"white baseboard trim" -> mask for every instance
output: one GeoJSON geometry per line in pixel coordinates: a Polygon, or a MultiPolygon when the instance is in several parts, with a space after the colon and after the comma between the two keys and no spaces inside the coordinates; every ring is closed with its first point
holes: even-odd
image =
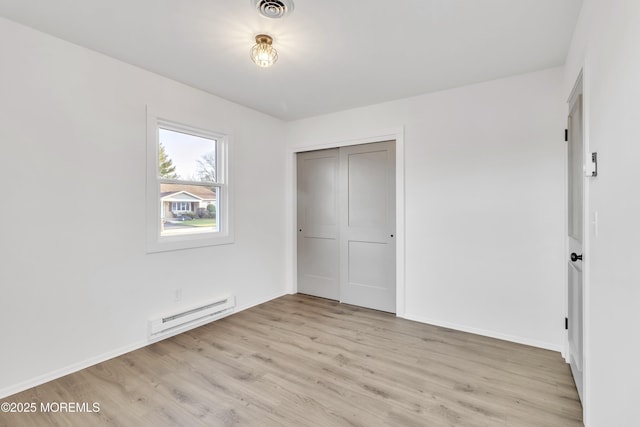
{"type": "MultiPolygon", "coordinates": [[[[0,399],[2,399],[31,388],[59,378],[87,368],[149,345],[160,340],[152,340],[144,339],[144,340],[107,352],[53,371],[30,379],[17,384],[0,389],[0,399]]],[[[238,307],[234,312],[227,314],[227,316],[237,313],[288,294],[288,292],[283,292],[264,300],[238,307]]],[[[200,324],[194,324],[188,329],[177,331],[173,334],[165,336],[161,339],[166,339],[170,337],[204,325],[223,318],[219,317],[200,324]]]]}
{"type": "Polygon", "coordinates": [[[400,316],[405,319],[415,321],[421,323],[432,325],[474,334],[502,340],[535,347],[555,351],[560,353],[562,350],[562,345],[545,342],[517,336],[505,334],[493,331],[442,321],[435,320],[409,314],[409,315],[400,316]]]}
{"type": "Polygon", "coordinates": [[[4,398],[42,384],[81,370],[116,357],[138,349],[148,345],[147,339],[113,350],[67,366],[11,386],[0,389],[0,399],[4,398]]]}
{"type": "Polygon", "coordinates": [[[268,302],[286,295],[290,295],[288,291],[283,291],[262,301],[257,302],[241,306],[236,310],[236,312],[240,312],[245,310],[262,304],[268,302]]]}

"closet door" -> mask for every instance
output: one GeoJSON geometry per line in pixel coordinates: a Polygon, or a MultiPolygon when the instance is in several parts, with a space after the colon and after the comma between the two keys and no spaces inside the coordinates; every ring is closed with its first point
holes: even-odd
{"type": "Polygon", "coordinates": [[[338,191],[338,149],[299,153],[297,159],[297,216],[298,230],[297,237],[298,253],[297,270],[298,292],[336,300],[340,299],[339,272],[339,250],[338,191]]]}
{"type": "Polygon", "coordinates": [[[341,147],[340,150],[340,235],[340,301],[346,303],[395,313],[396,303],[395,262],[395,141],[341,147]]]}

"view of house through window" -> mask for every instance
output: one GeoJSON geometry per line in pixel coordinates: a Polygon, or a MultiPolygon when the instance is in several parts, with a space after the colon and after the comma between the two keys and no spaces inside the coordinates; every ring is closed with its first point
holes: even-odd
{"type": "Polygon", "coordinates": [[[219,210],[220,188],[218,184],[217,141],[214,139],[162,128],[158,128],[158,176],[160,188],[160,212],[161,236],[218,232],[220,227],[218,214],[219,210]]]}

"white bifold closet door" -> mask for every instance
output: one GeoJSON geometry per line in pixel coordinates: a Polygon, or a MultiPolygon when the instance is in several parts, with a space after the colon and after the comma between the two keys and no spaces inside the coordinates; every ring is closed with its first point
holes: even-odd
{"type": "Polygon", "coordinates": [[[297,154],[297,163],[298,235],[297,239],[298,255],[297,269],[298,273],[298,292],[330,299],[339,299],[340,294],[338,265],[339,261],[338,186],[339,173],[338,148],[297,154]]]}
{"type": "Polygon", "coordinates": [[[350,304],[391,312],[396,310],[395,262],[395,142],[387,141],[298,154],[298,292],[334,299],[350,304]]]}

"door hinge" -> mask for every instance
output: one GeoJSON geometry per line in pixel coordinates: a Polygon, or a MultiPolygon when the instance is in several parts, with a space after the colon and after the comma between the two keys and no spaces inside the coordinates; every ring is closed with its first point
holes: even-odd
{"type": "Polygon", "coordinates": [[[569,328],[569,321],[568,317],[565,317],[565,330],[568,330],[569,328]]]}
{"type": "Polygon", "coordinates": [[[587,176],[590,177],[597,177],[598,175],[598,165],[597,152],[593,152],[592,154],[591,152],[591,163],[587,164],[587,176]]]}
{"type": "Polygon", "coordinates": [[[564,141],[567,142],[568,142],[568,129],[565,129],[564,134],[564,141]]]}

